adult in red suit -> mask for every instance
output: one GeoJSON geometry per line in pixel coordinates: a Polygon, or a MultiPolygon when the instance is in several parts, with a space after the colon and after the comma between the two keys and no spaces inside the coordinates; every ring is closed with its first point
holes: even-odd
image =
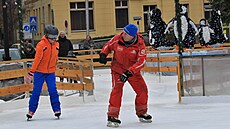
{"type": "Polygon", "coordinates": [[[152,118],[151,115],[147,114],[147,110],[148,92],[147,86],[140,72],[141,69],[143,68],[146,61],[146,48],[143,36],[137,32],[138,28],[133,24],[129,24],[124,27],[124,31],[118,35],[116,35],[109,41],[104,45],[100,54],[99,62],[103,64],[107,64],[106,56],[113,50],[113,57],[111,65],[112,81],[112,90],[110,96],[108,111],[107,116],[108,114],[108,122],[107,126],[114,126],[118,127],[121,123],[121,122],[118,118],[120,110],[122,98],[123,87],[125,82],[128,81],[132,87],[136,94],[135,105],[136,114],[140,120],[140,121],[145,122],[152,122],[152,118]]]}

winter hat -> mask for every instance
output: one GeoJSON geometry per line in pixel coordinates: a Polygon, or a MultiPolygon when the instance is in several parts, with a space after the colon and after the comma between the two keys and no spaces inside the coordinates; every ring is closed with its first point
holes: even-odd
{"type": "Polygon", "coordinates": [[[129,24],[124,27],[124,31],[129,35],[135,37],[138,29],[134,24],[129,24]]]}

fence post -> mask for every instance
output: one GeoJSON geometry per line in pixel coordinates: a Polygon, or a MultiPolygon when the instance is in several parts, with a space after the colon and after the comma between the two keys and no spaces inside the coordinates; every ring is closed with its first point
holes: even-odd
{"type": "MultiPolygon", "coordinates": [[[[180,81],[181,79],[180,77],[182,76],[180,75],[181,74],[181,68],[180,67],[182,66],[180,65],[179,59],[178,59],[178,61],[177,61],[177,66],[178,68],[177,68],[177,75],[178,75],[178,91],[179,93],[178,93],[179,103],[181,103],[181,97],[182,97],[182,93],[181,93],[182,91],[181,90],[183,90],[181,86],[181,81],[180,81]]],[[[178,57],[179,58],[179,57],[178,57]]]]}
{"type": "Polygon", "coordinates": [[[80,95],[82,91],[83,98],[83,102],[85,102],[85,90],[84,77],[84,73],[82,64],[79,64],[79,69],[80,69],[82,73],[82,77],[80,78],[80,82],[83,86],[83,88],[81,92],[80,90],[80,95]]]}
{"type": "MultiPolygon", "coordinates": [[[[93,82],[93,76],[90,77],[90,81],[93,85],[94,80],[93,82]]],[[[93,64],[90,64],[90,70],[94,71],[93,70],[93,64]]],[[[93,91],[94,101],[96,101],[95,94],[94,93],[94,89],[93,91]]]]}
{"type": "Polygon", "coordinates": [[[203,96],[205,96],[205,86],[204,73],[204,61],[203,57],[201,57],[201,61],[202,73],[202,84],[203,92],[203,96]]]}
{"type": "MultiPolygon", "coordinates": [[[[23,64],[23,69],[27,69],[28,68],[27,65],[27,61],[24,61],[23,64]]],[[[30,96],[30,95],[29,91],[26,91],[25,93],[25,97],[23,98],[29,98],[30,96]]],[[[24,78],[24,85],[26,83],[25,80],[25,75],[24,78]]]]}
{"type": "Polygon", "coordinates": [[[158,63],[157,61],[158,69],[158,73],[159,79],[159,83],[161,83],[161,74],[160,65],[161,67],[160,62],[160,51],[158,51],[157,54],[157,59],[158,63]]]}

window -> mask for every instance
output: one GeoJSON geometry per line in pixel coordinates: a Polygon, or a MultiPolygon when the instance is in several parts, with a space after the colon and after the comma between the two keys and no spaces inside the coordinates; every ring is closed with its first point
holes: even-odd
{"type": "Polygon", "coordinates": [[[41,33],[44,34],[45,22],[45,7],[43,5],[42,10],[42,19],[41,23],[42,25],[41,29],[41,33]]]}
{"type": "Polygon", "coordinates": [[[129,23],[128,18],[128,1],[126,0],[115,0],[115,7],[116,23],[116,29],[123,29],[123,27],[124,27],[129,23]]]}
{"type": "Polygon", "coordinates": [[[42,25],[41,16],[41,8],[39,6],[38,13],[38,28],[39,26],[38,31],[38,35],[41,35],[41,30],[42,26],[41,23],[42,25]]]}
{"type": "Polygon", "coordinates": [[[204,13],[205,19],[210,20],[211,16],[211,10],[212,12],[211,4],[207,3],[205,3],[204,6],[204,13]]]}
{"type": "MultiPolygon", "coordinates": [[[[71,30],[74,31],[82,31],[86,30],[86,13],[85,2],[71,2],[70,5],[70,9],[71,25],[71,30]]],[[[89,2],[89,29],[94,29],[94,25],[93,10],[93,2],[89,2]]]]}
{"type": "Polygon", "coordinates": [[[148,32],[150,20],[150,15],[149,15],[151,10],[152,10],[158,6],[155,5],[145,5],[143,6],[144,18],[144,31],[147,32],[148,32]]]}
{"type": "Polygon", "coordinates": [[[50,4],[48,4],[48,24],[51,24],[52,22],[52,13],[50,4]]]}

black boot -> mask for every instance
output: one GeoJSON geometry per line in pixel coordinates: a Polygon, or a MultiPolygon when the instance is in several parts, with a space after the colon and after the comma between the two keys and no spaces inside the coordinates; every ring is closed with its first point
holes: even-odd
{"type": "Polygon", "coordinates": [[[26,114],[27,120],[28,121],[33,117],[34,113],[35,112],[30,111],[26,114]]]}
{"type": "Polygon", "coordinates": [[[108,119],[107,122],[108,120],[107,126],[110,127],[119,127],[119,126],[121,123],[121,121],[117,118],[109,116],[108,115],[108,119]]]}
{"type": "Polygon", "coordinates": [[[138,117],[141,122],[150,123],[152,122],[152,116],[148,114],[142,114],[144,115],[139,115],[138,117]]]}
{"type": "Polygon", "coordinates": [[[61,112],[59,111],[55,111],[54,115],[59,119],[59,118],[61,114],[61,112]]]}

